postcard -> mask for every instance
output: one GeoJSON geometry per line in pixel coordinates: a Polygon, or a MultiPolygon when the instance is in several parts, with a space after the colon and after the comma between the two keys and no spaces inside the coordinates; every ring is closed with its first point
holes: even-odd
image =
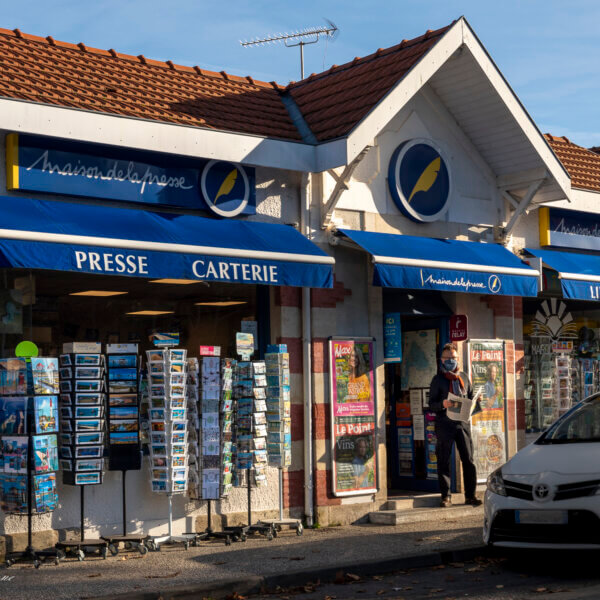
{"type": "Polygon", "coordinates": [[[82,445],[103,444],[103,433],[98,431],[96,432],[75,433],[75,441],[76,445],[82,445]]]}
{"type": "Polygon", "coordinates": [[[177,480],[173,480],[172,483],[172,491],[175,492],[182,492],[186,491],[187,487],[187,479],[179,479],[177,480]]]}
{"type": "Polygon", "coordinates": [[[72,462],[69,460],[62,459],[59,461],[60,465],[60,469],[63,471],[72,471],[72,462]]]}
{"type": "Polygon", "coordinates": [[[164,421],[165,419],[165,410],[163,409],[150,409],[149,414],[151,422],[152,421],[164,421]]]}
{"type": "Polygon", "coordinates": [[[27,475],[0,473],[0,491],[1,507],[4,512],[9,513],[23,513],[27,512],[27,475]]]}
{"type": "Polygon", "coordinates": [[[154,362],[148,363],[148,370],[151,376],[159,375],[160,374],[164,376],[164,372],[165,366],[164,362],[160,361],[161,362],[154,362]]]}
{"type": "Polygon", "coordinates": [[[137,381],[111,380],[109,383],[109,393],[114,394],[137,394],[137,381]]]}
{"type": "Polygon", "coordinates": [[[184,397],[181,397],[177,398],[172,398],[170,402],[170,408],[173,409],[181,408],[185,408],[186,404],[186,401],[184,397]]]}
{"type": "Polygon", "coordinates": [[[163,350],[151,350],[146,352],[148,362],[150,362],[163,361],[165,357],[165,351],[163,350]]]}
{"type": "Polygon", "coordinates": [[[71,395],[69,394],[62,394],[59,396],[61,404],[64,405],[70,406],[72,403],[71,395]]]}
{"type": "Polygon", "coordinates": [[[170,416],[171,420],[185,420],[186,418],[186,409],[182,408],[181,409],[177,408],[179,409],[171,409],[171,414],[170,416]]]}
{"type": "Polygon", "coordinates": [[[150,404],[151,408],[160,408],[164,409],[165,407],[165,398],[163,397],[153,397],[151,398],[150,399],[150,404]]]}
{"type": "Polygon", "coordinates": [[[170,364],[170,372],[173,373],[185,373],[186,367],[186,363],[182,361],[172,361],[170,364]]]}
{"type": "Polygon", "coordinates": [[[104,387],[104,382],[100,379],[96,380],[75,380],[75,392],[102,392],[104,387]]]}
{"type": "Polygon", "coordinates": [[[110,420],[110,432],[137,432],[139,427],[138,426],[138,420],[110,420]]]}
{"type": "Polygon", "coordinates": [[[109,432],[109,444],[113,445],[137,444],[139,440],[138,432],[137,431],[133,432],[109,432]]]}
{"type": "Polygon", "coordinates": [[[187,378],[185,374],[179,373],[175,373],[170,376],[170,385],[172,386],[176,385],[180,386],[184,386],[186,384],[187,378]]]}
{"type": "Polygon", "coordinates": [[[56,435],[37,435],[32,438],[33,444],[34,462],[35,472],[42,472],[57,471],[59,467],[58,458],[58,453],[56,435]]]}
{"type": "Polygon", "coordinates": [[[7,396],[27,393],[27,364],[24,358],[10,358],[8,359],[0,359],[0,395],[7,396]]]}
{"type": "Polygon", "coordinates": [[[59,363],[61,367],[71,366],[72,364],[71,358],[70,354],[63,354],[59,356],[59,363]]]}
{"type": "Polygon", "coordinates": [[[72,423],[70,419],[64,419],[62,420],[61,421],[61,431],[64,432],[72,432],[72,423]]]}
{"type": "Polygon", "coordinates": [[[66,433],[62,433],[58,435],[62,446],[68,445],[72,445],[73,441],[73,438],[71,434],[66,433]]]}
{"type": "Polygon", "coordinates": [[[78,405],[100,405],[104,403],[104,393],[77,393],[75,396],[75,403],[78,405]]]}
{"type": "Polygon", "coordinates": [[[167,455],[167,449],[166,445],[158,444],[151,444],[151,452],[153,456],[157,456],[166,457],[167,455]]]}
{"type": "Polygon", "coordinates": [[[185,362],[187,354],[187,350],[183,349],[170,349],[169,352],[169,357],[171,362],[176,361],[180,361],[185,362]]]}
{"type": "Polygon", "coordinates": [[[153,492],[167,492],[167,487],[168,482],[167,481],[157,480],[152,480],[151,483],[153,492]]]}
{"type": "Polygon", "coordinates": [[[167,481],[168,479],[168,469],[164,468],[154,468],[151,472],[152,479],[157,480],[167,481]]]}
{"type": "Polygon", "coordinates": [[[75,354],[75,366],[101,366],[101,354],[89,354],[75,354]]]}
{"type": "Polygon", "coordinates": [[[109,406],[137,406],[138,398],[136,394],[110,394],[109,399],[109,406]]]}
{"type": "Polygon", "coordinates": [[[110,419],[137,419],[139,414],[137,406],[109,406],[109,413],[110,419]]]}
{"type": "Polygon", "coordinates": [[[0,448],[3,455],[4,463],[4,472],[11,473],[27,473],[28,467],[27,461],[28,455],[28,438],[25,436],[7,436],[0,440],[0,448]]]}
{"type": "Polygon", "coordinates": [[[60,454],[62,458],[66,458],[68,459],[72,458],[71,448],[70,445],[62,445],[60,449],[60,454]]]}
{"type": "Polygon", "coordinates": [[[175,456],[177,457],[173,457],[171,463],[172,467],[186,467],[187,465],[187,457],[185,456],[175,456]]]}
{"type": "Polygon", "coordinates": [[[100,419],[103,415],[104,406],[75,406],[75,418],[95,418],[100,419]]]}
{"type": "Polygon", "coordinates": [[[185,397],[185,386],[183,385],[172,385],[170,389],[171,395],[173,397],[185,397]]]}
{"type": "Polygon", "coordinates": [[[174,432],[185,432],[187,429],[187,421],[173,421],[171,424],[171,431],[174,432]]]}
{"type": "Polygon", "coordinates": [[[171,443],[174,444],[183,444],[187,441],[187,436],[186,432],[173,432],[171,435],[171,443]]]}
{"type": "Polygon", "coordinates": [[[72,369],[69,367],[61,367],[59,370],[59,375],[61,379],[71,379],[72,377],[72,369]]]}
{"type": "MultiPolygon", "coordinates": [[[[84,420],[75,420],[75,432],[84,432],[101,431],[103,428],[103,420],[97,419],[88,419],[84,420]]],[[[95,441],[89,443],[100,443],[95,441]]]]}
{"type": "Polygon", "coordinates": [[[59,384],[60,393],[61,392],[70,392],[72,391],[72,387],[71,382],[70,380],[61,380],[59,384]]]}
{"type": "Polygon", "coordinates": [[[27,398],[11,397],[0,398],[0,435],[13,434],[27,434],[27,398]]]}
{"type": "Polygon", "coordinates": [[[173,456],[185,456],[187,453],[187,446],[184,442],[180,444],[173,444],[171,447],[171,452],[173,456]]]}
{"type": "Polygon", "coordinates": [[[165,395],[165,389],[164,385],[151,385],[150,388],[150,397],[164,397],[165,395]]]}
{"type": "MultiPolygon", "coordinates": [[[[82,458],[99,458],[103,456],[104,450],[104,446],[81,446],[75,448],[75,458],[79,459],[82,458]]],[[[65,449],[63,445],[63,450],[65,449]]]]}
{"type": "Polygon", "coordinates": [[[130,355],[108,355],[108,368],[119,367],[137,367],[137,355],[132,354],[130,355]]]}
{"type": "Polygon", "coordinates": [[[75,485],[84,485],[101,484],[101,475],[100,471],[95,473],[76,473],[75,478],[75,485]]]}
{"type": "Polygon", "coordinates": [[[86,459],[84,460],[76,460],[75,465],[75,471],[99,471],[103,470],[104,460],[102,459],[86,459]]]}
{"type": "Polygon", "coordinates": [[[166,444],[166,434],[163,432],[151,432],[150,435],[150,440],[152,444],[166,444]]]}
{"type": "Polygon", "coordinates": [[[57,431],[58,427],[58,396],[36,396],[34,399],[34,417],[36,433],[47,433],[57,431]]]}
{"type": "Polygon", "coordinates": [[[167,468],[168,464],[168,461],[166,457],[154,456],[153,456],[151,460],[152,468],[167,468]]]}
{"type": "Polygon", "coordinates": [[[164,421],[152,421],[150,425],[152,433],[153,432],[164,432],[166,429],[166,425],[164,421]]]}
{"type": "Polygon", "coordinates": [[[120,368],[118,369],[110,369],[108,374],[109,376],[109,382],[116,381],[136,381],[138,376],[137,368],[120,368]]]}
{"type": "Polygon", "coordinates": [[[57,394],[59,391],[58,358],[43,358],[37,357],[31,359],[31,363],[34,389],[34,394],[57,394]]]}
{"type": "Polygon", "coordinates": [[[47,512],[55,510],[58,505],[58,498],[56,492],[56,477],[55,473],[44,473],[46,474],[36,475],[33,478],[34,488],[35,506],[36,512],[47,512]]]}
{"type": "Polygon", "coordinates": [[[102,376],[102,367],[98,366],[87,366],[83,367],[75,367],[75,377],[78,379],[100,379],[102,376]]]}

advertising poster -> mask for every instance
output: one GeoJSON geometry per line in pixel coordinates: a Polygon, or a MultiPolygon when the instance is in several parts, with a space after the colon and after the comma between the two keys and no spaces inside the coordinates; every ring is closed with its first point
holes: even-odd
{"type": "Polygon", "coordinates": [[[389,363],[398,362],[402,362],[402,347],[401,324],[401,313],[386,313],[384,316],[384,362],[389,363]]]}
{"type": "Polygon", "coordinates": [[[505,380],[504,343],[500,341],[480,341],[474,340],[469,345],[469,357],[472,382],[475,396],[481,391],[480,402],[482,410],[471,417],[471,424],[475,463],[479,481],[485,481],[488,475],[506,461],[505,404],[505,380]]]}
{"type": "Polygon", "coordinates": [[[376,472],[376,436],[373,363],[374,355],[374,343],[372,339],[341,340],[331,339],[329,343],[331,376],[330,381],[330,394],[332,421],[333,491],[336,496],[353,495],[377,491],[376,472]]]}
{"type": "Polygon", "coordinates": [[[402,390],[408,390],[412,388],[419,388],[428,387],[432,379],[437,374],[437,360],[436,356],[437,348],[437,331],[434,329],[430,330],[410,331],[404,333],[403,338],[403,360],[401,364],[401,382],[402,390]]]}

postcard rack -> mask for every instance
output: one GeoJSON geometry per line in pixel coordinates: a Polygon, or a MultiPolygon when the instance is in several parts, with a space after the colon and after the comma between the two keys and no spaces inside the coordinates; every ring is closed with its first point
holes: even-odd
{"type": "Polygon", "coordinates": [[[106,355],[107,387],[108,457],[108,471],[121,471],[122,499],[122,535],[105,535],[101,538],[108,543],[108,548],[112,555],[118,554],[121,543],[128,550],[138,551],[142,555],[147,553],[146,541],[149,536],[138,533],[127,533],[127,498],[126,479],[127,471],[141,469],[142,455],[140,432],[140,360],[137,344],[108,344],[106,355]]]}
{"type": "Polygon", "coordinates": [[[105,409],[105,357],[99,352],[93,353],[64,353],[59,357],[61,434],[60,462],[63,473],[63,484],[71,486],[78,486],[80,490],[80,540],[63,540],[55,545],[61,551],[73,553],[81,561],[91,549],[96,550],[106,559],[109,544],[101,538],[85,538],[85,487],[92,485],[100,485],[103,481],[104,463],[105,409]]]}
{"type": "Polygon", "coordinates": [[[52,558],[57,565],[64,555],[58,549],[34,550],[32,540],[32,520],[34,515],[55,511],[58,505],[56,486],[56,472],[59,466],[57,442],[58,422],[58,359],[30,357],[38,351],[31,351],[28,358],[5,359],[0,362],[0,382],[4,398],[0,398],[2,414],[0,437],[2,448],[2,472],[0,476],[2,494],[1,503],[3,512],[27,516],[27,546],[24,551],[6,553],[6,566],[10,567],[17,562],[31,561],[37,569],[43,562],[52,558]]]}

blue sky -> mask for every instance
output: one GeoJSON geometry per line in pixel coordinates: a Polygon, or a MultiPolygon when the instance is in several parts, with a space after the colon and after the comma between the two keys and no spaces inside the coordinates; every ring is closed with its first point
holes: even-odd
{"type": "Polygon", "coordinates": [[[324,24],[324,16],[336,23],[341,32],[335,41],[306,47],[306,73],[319,72],[333,64],[340,64],[423,33],[445,25],[462,15],[466,17],[498,66],[542,131],[568,137],[583,146],[600,145],[600,0],[429,0],[319,0],[228,0],[224,2],[193,0],[24,0],[19,3],[3,1],[0,26],[9,29],[18,28],[25,32],[107,49],[190,65],[284,83],[300,78],[298,49],[289,49],[279,45],[244,50],[238,40],[324,24]]]}

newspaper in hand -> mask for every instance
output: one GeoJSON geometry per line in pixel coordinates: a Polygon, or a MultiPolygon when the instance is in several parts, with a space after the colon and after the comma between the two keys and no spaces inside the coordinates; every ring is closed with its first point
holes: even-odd
{"type": "Polygon", "coordinates": [[[448,400],[452,402],[452,406],[447,409],[447,417],[453,420],[458,421],[468,422],[472,411],[475,404],[480,395],[481,389],[473,399],[461,397],[451,393],[448,394],[448,400]]]}

